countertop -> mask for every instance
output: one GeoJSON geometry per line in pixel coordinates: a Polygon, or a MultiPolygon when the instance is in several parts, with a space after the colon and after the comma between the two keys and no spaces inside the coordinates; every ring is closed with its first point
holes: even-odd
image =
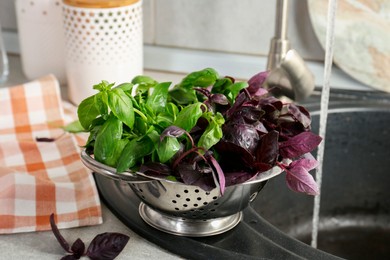
{"type": "MultiPolygon", "coordinates": [[[[65,229],[60,230],[69,243],[73,243],[77,238],[81,238],[88,246],[91,240],[98,234],[106,232],[119,232],[127,235],[131,238],[126,246],[116,259],[157,259],[161,260],[168,259],[181,259],[181,258],[149,242],[135,233],[123,224],[102,202],[103,224],[94,226],[65,229]]],[[[59,245],[51,231],[45,231],[43,232],[36,232],[0,235],[0,259],[31,259],[29,260],[38,259],[42,260],[47,259],[59,259],[65,255],[65,251],[59,245]]],[[[10,70],[10,74],[7,82],[0,84],[0,87],[6,87],[28,82],[22,71],[20,57],[16,55],[9,55],[10,70]]],[[[173,74],[154,71],[146,71],[143,73],[153,77],[157,80],[168,80],[176,82],[182,77],[178,74],[173,74]]],[[[66,86],[61,86],[61,90],[63,99],[67,99],[67,90],[66,86]]],[[[138,215],[138,212],[133,213],[138,215]]]]}

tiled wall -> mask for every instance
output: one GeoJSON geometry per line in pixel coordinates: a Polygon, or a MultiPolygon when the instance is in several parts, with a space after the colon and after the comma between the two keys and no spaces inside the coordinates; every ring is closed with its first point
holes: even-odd
{"type": "MultiPolygon", "coordinates": [[[[143,6],[144,14],[144,43],[152,45],[174,47],[189,49],[205,50],[253,55],[267,55],[270,41],[274,33],[274,25],[276,0],[155,0],[144,0],[143,6]]],[[[289,14],[289,37],[291,44],[305,59],[314,60],[323,60],[324,53],[312,30],[305,0],[291,0],[289,14]]],[[[15,16],[14,4],[15,0],[0,0],[0,22],[5,30],[17,30],[17,24],[15,16]]]]}

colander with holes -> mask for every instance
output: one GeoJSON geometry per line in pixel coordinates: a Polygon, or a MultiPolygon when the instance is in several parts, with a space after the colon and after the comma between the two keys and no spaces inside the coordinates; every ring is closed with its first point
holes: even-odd
{"type": "Polygon", "coordinates": [[[116,173],[116,169],[105,165],[96,161],[88,154],[83,150],[81,156],[82,162],[90,169],[94,172],[109,178],[127,182],[131,188],[140,199],[139,213],[143,220],[151,226],[162,231],[175,235],[196,237],[216,235],[227,231],[235,227],[242,220],[242,210],[246,208],[256,197],[258,193],[264,186],[267,180],[283,172],[279,167],[275,167],[268,171],[261,174],[257,178],[238,185],[226,187],[224,194],[221,197],[220,190],[216,188],[210,191],[205,191],[198,187],[168,180],[162,179],[158,179],[139,173],[123,172],[125,173],[116,173]]]}

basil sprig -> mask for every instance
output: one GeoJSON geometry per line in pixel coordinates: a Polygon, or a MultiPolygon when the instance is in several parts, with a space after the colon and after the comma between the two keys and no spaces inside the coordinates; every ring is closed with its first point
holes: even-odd
{"type": "MultiPolygon", "coordinates": [[[[198,121],[202,116],[209,124],[197,143],[206,150],[217,143],[222,136],[223,117],[219,114],[208,111],[203,103],[204,99],[195,92],[194,87],[206,88],[216,83],[219,76],[214,69],[207,68],[203,70],[190,73],[178,84],[171,88],[171,82],[164,82],[160,83],[148,76],[137,76],[129,83],[117,85],[104,81],[93,86],[97,93],[83,100],[78,107],[78,118],[83,130],[91,133],[85,146],[88,150],[92,151],[96,160],[112,167],[116,167],[119,173],[129,169],[136,170],[145,162],[154,161],[160,163],[169,163],[178,151],[187,145],[188,140],[184,138],[168,137],[160,140],[161,133],[168,127],[174,125],[189,131],[196,126],[198,121]]],[[[229,88],[224,88],[225,93],[229,88]]]]}

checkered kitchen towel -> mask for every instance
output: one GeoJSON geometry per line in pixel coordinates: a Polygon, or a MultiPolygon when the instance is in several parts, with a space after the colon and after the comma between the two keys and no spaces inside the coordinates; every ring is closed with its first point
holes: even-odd
{"type": "Polygon", "coordinates": [[[58,83],[54,76],[49,75],[35,81],[18,86],[0,89],[0,233],[11,233],[46,230],[50,229],[49,219],[50,213],[56,213],[58,228],[65,228],[98,224],[102,222],[100,203],[96,187],[92,175],[81,162],[79,156],[79,149],[74,135],[66,133],[60,128],[66,123],[58,83]],[[36,142],[37,138],[55,138],[55,142],[36,142]]]}

